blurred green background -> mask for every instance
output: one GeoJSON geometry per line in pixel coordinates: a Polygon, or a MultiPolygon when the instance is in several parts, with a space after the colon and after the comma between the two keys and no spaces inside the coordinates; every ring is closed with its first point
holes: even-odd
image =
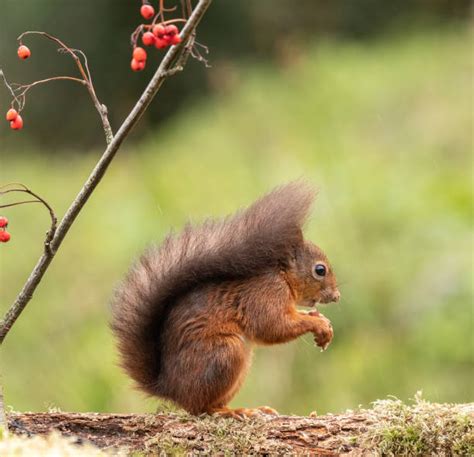
{"type": "MultiPolygon", "coordinates": [[[[472,166],[472,35],[466,2],[413,2],[410,8],[366,1],[356,9],[353,2],[302,2],[296,11],[293,1],[215,2],[201,28],[201,41],[210,47],[211,69],[192,61],[183,74],[168,82],[130,141],[124,145],[105,178],[71,230],[32,301],[11,332],[2,349],[1,365],[7,403],[17,410],[43,410],[53,407],[77,411],[153,411],[158,403],[139,394],[118,367],[115,346],[108,328],[110,293],[136,255],[152,240],[160,240],[170,228],[180,228],[186,221],[230,213],[276,185],[303,176],[319,187],[319,194],[306,234],[326,251],[338,274],[343,300],[322,310],[334,324],[335,338],[328,351],[320,354],[309,335],[287,345],[257,349],[250,375],[232,405],[241,406],[270,405],[285,413],[336,412],[392,394],[406,400],[421,388],[430,401],[472,402],[473,351],[472,166]]],[[[0,65],[12,80],[23,81],[73,70],[56,67],[54,49],[34,40],[32,61],[16,62],[14,39],[24,28],[50,30],[88,53],[101,97],[111,110],[115,127],[143,88],[150,74],[129,73],[128,38],[139,18],[128,2],[118,2],[116,14],[111,2],[0,2],[2,38],[0,65]],[[60,8],[64,18],[51,14],[60,8]]],[[[100,126],[86,93],[70,85],[60,84],[32,92],[25,111],[25,130],[11,133],[6,122],[0,124],[0,182],[22,181],[44,197],[62,216],[102,151],[100,126]]],[[[2,211],[10,220],[11,243],[0,246],[0,310],[8,309],[40,253],[49,215],[38,205],[27,205],[2,211]]],[[[0,90],[0,111],[10,106],[6,90],[0,90]]]]}

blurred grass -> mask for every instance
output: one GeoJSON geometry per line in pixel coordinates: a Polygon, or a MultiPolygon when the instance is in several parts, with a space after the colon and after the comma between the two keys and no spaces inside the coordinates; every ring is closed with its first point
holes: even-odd
{"type": "MultiPolygon", "coordinates": [[[[286,346],[258,349],[250,376],[233,404],[250,406],[268,404],[286,413],[335,412],[392,394],[405,400],[421,388],[429,400],[448,402],[473,401],[472,232],[472,62],[470,33],[464,28],[394,36],[375,44],[323,43],[300,54],[288,67],[253,66],[236,69],[241,84],[196,106],[172,122],[162,126],[137,146],[126,145],[76,223],[31,303],[7,339],[2,356],[2,373],[8,403],[18,410],[44,410],[53,405],[65,410],[126,411],[152,411],[156,403],[131,390],[129,381],[116,366],[116,351],[107,325],[110,293],[136,254],[152,240],[159,240],[171,227],[180,228],[187,219],[199,221],[205,216],[228,214],[275,185],[304,175],[321,189],[306,235],[324,248],[339,275],[343,300],[323,311],[334,323],[335,338],[329,350],[321,355],[308,336],[286,346]]],[[[61,159],[33,149],[2,152],[1,182],[22,181],[42,195],[63,215],[100,153],[75,153],[61,159]]],[[[0,247],[0,301],[3,310],[11,303],[40,253],[43,235],[48,225],[47,213],[37,205],[2,211],[10,218],[11,243],[0,247]]]]}

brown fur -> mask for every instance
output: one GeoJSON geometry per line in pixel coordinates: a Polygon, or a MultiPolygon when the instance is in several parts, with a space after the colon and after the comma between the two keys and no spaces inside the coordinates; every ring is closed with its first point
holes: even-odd
{"type": "Polygon", "coordinates": [[[332,337],[332,330],[328,320],[320,315],[302,314],[295,309],[297,304],[312,305],[314,301],[328,302],[340,298],[334,275],[323,252],[310,242],[304,241],[301,229],[314,197],[311,189],[299,181],[278,188],[246,209],[222,220],[209,220],[200,226],[187,225],[180,235],[170,234],[159,247],[151,247],[132,268],[117,291],[114,299],[112,328],[117,338],[123,367],[145,392],[172,400],[192,413],[221,411],[238,390],[250,365],[252,343],[269,344],[284,343],[308,332],[314,333],[318,345],[325,346],[332,337]],[[329,269],[324,279],[314,279],[313,270],[315,262],[323,262],[329,269]]]}

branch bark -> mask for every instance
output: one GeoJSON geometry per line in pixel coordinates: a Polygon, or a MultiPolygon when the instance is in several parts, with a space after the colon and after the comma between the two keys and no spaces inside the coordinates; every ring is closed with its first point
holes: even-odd
{"type": "Polygon", "coordinates": [[[432,403],[423,399],[418,392],[410,405],[395,398],[374,401],[370,409],[349,410],[341,414],[318,416],[313,412],[309,417],[279,415],[275,416],[261,415],[244,420],[238,420],[206,415],[192,416],[184,412],[170,413],[145,414],[9,413],[8,417],[11,433],[25,436],[46,435],[55,430],[78,445],[87,441],[115,455],[119,449],[129,455],[155,456],[160,455],[212,456],[217,455],[277,455],[334,456],[348,453],[352,456],[381,455],[440,455],[444,456],[461,455],[473,455],[474,435],[474,403],[432,403]]]}
{"type": "MultiPolygon", "coordinates": [[[[42,36],[54,42],[60,46],[58,51],[68,53],[73,59],[81,75],[89,93],[96,109],[100,116],[107,144],[110,144],[113,138],[113,132],[110,123],[109,124],[107,109],[105,105],[101,104],[96,94],[89,69],[86,55],[80,50],[68,47],[64,42],[48,33],[39,31],[25,31],[17,39],[21,45],[23,36],[34,34],[42,36]],[[81,61],[77,54],[81,55],[84,60],[84,67],[81,61]]],[[[59,78],[50,78],[44,81],[39,81],[39,83],[54,80],[59,78]]],[[[31,86],[38,83],[38,82],[31,84],[31,86]]],[[[25,93],[23,93],[23,98],[25,93]]]]}
{"type": "Polygon", "coordinates": [[[182,43],[169,49],[143,93],[108,145],[98,162],[59,224],[50,244],[50,249],[43,253],[27,280],[24,286],[0,323],[0,344],[2,344],[8,333],[32,297],[60,246],[64,238],[83,207],[103,177],[109,166],[123,142],[137,123],[168,76],[175,73],[173,63],[180,62],[180,58],[186,51],[186,44],[193,34],[212,0],[200,0],[183,28],[181,33],[182,43]]]}
{"type": "Polygon", "coordinates": [[[316,455],[334,456],[359,450],[358,441],[367,431],[374,419],[368,414],[354,413],[316,417],[282,416],[263,416],[250,420],[240,421],[209,416],[198,418],[184,414],[155,414],[145,415],[58,413],[12,413],[8,415],[10,430],[13,434],[32,436],[49,434],[54,430],[59,432],[64,436],[73,437],[77,443],[90,442],[100,448],[114,452],[118,449],[125,449],[128,455],[192,455],[316,455]]]}
{"type": "Polygon", "coordinates": [[[50,251],[50,243],[54,236],[56,230],[57,224],[57,218],[53,209],[48,203],[48,202],[41,197],[30,189],[20,183],[11,183],[0,187],[0,196],[10,193],[20,192],[29,194],[35,198],[35,200],[31,200],[16,202],[8,204],[1,204],[0,209],[29,203],[41,203],[48,211],[50,215],[51,223],[50,227],[46,234],[44,245],[46,251],[50,251]]]}

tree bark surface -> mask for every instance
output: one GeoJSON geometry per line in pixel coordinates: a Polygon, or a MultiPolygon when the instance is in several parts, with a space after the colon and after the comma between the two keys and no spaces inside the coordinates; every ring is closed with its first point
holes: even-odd
{"type": "Polygon", "coordinates": [[[53,431],[59,431],[63,436],[73,437],[78,445],[89,441],[100,448],[109,450],[125,448],[131,451],[141,451],[145,454],[166,455],[177,449],[186,454],[196,454],[215,455],[233,453],[240,455],[296,454],[332,456],[349,453],[356,454],[364,451],[357,447],[357,441],[368,429],[374,419],[363,413],[351,413],[311,417],[287,416],[267,416],[243,421],[211,417],[197,418],[182,414],[152,414],[142,415],[79,413],[10,413],[8,419],[10,430],[15,434],[32,436],[48,434],[53,431]]]}

